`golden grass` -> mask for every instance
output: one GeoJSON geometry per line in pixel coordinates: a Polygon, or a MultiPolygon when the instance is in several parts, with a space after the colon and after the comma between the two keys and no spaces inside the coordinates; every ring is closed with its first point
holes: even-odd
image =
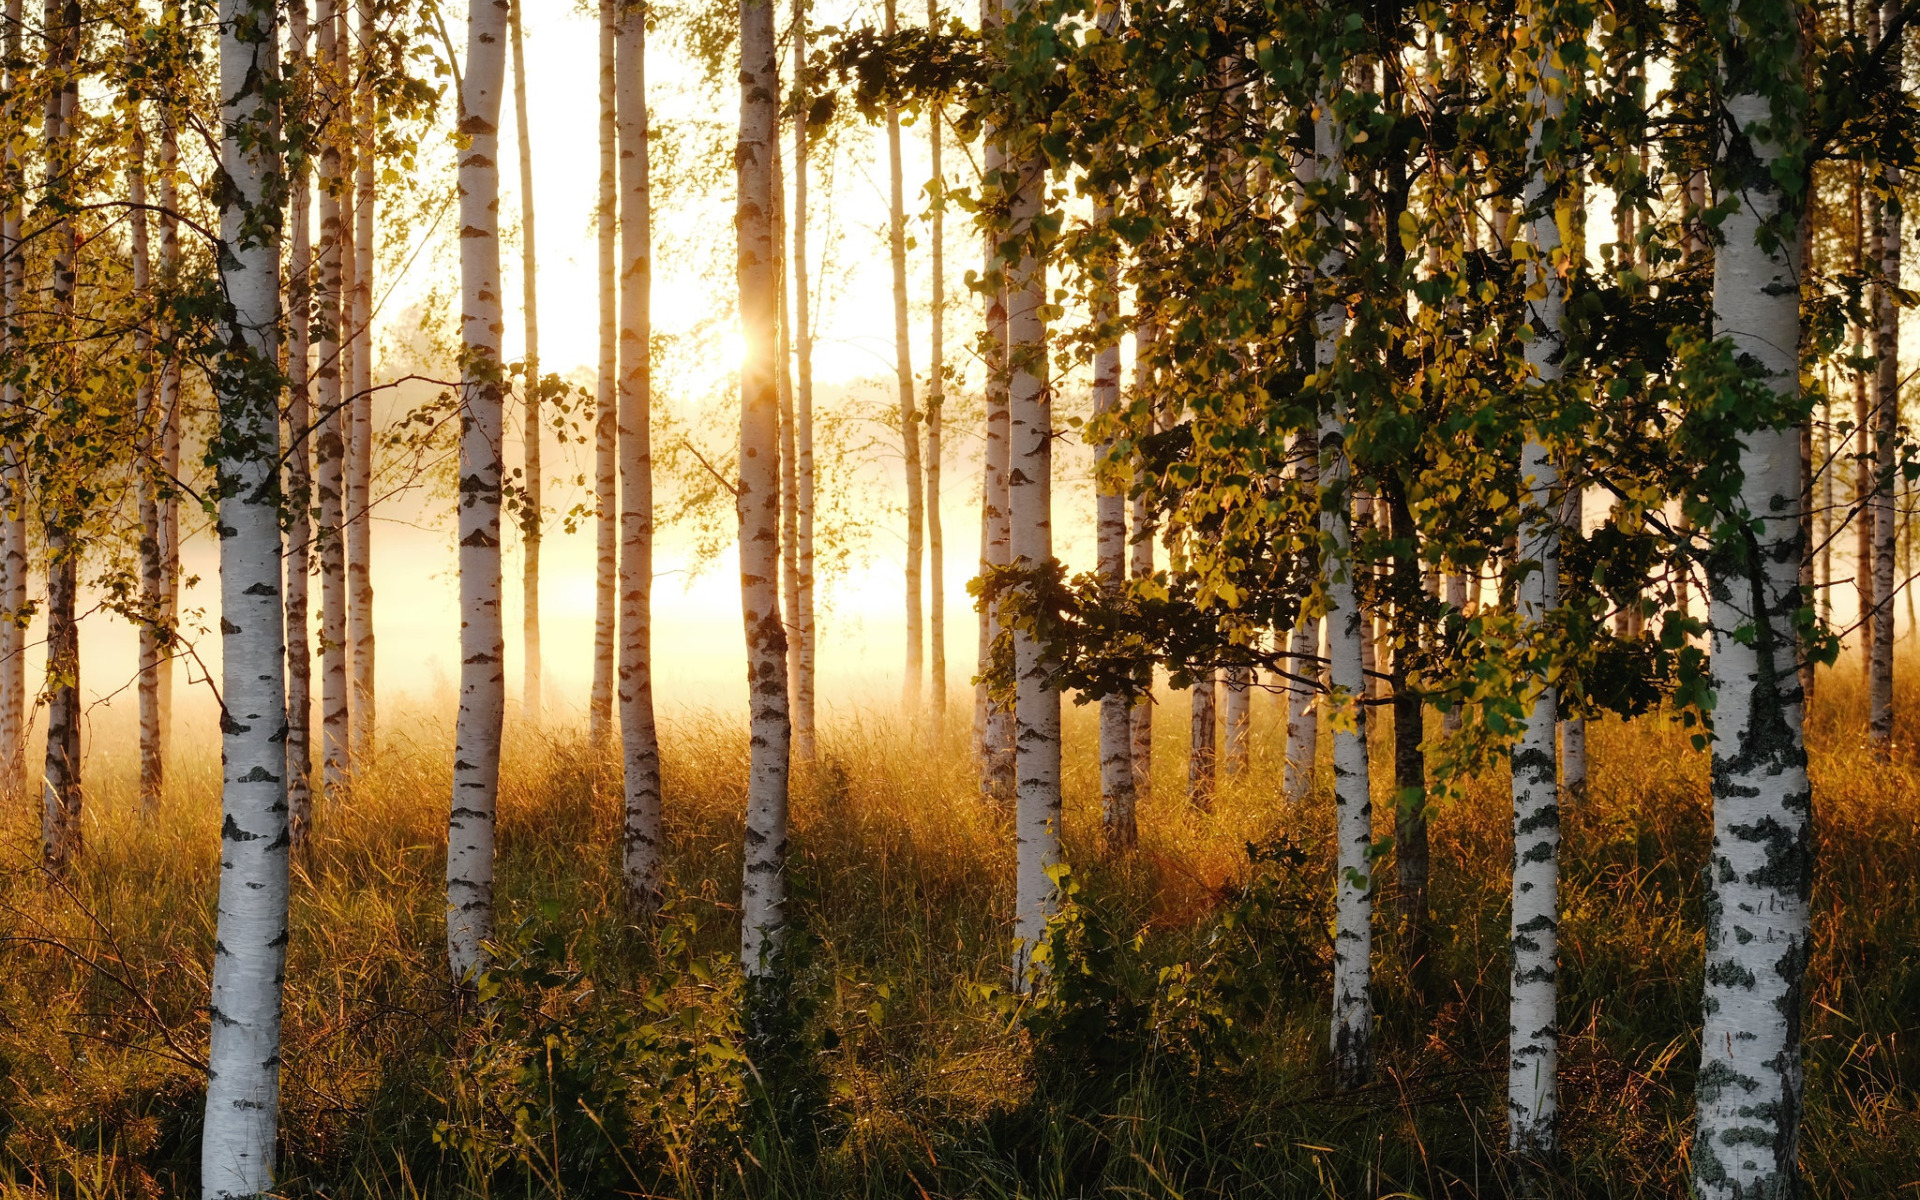
{"type": "MultiPolygon", "coordinates": [[[[1361,1094],[1333,1095],[1321,1075],[1325,905],[1307,912],[1242,1062],[1203,1097],[1138,1086],[1091,1118],[1028,1104],[1027,1041],[972,986],[1003,984],[1011,909],[1011,816],[977,794],[961,714],[947,731],[909,730],[887,716],[856,716],[823,731],[821,767],[795,787],[792,869],[818,942],[822,1018],[843,1040],[828,1062],[835,1118],[828,1139],[800,1162],[696,1163],[685,1190],[712,1195],[1348,1196],[1497,1194],[1504,1185],[1505,892],[1510,843],[1505,778],[1485,778],[1433,816],[1434,995],[1414,1004],[1384,915],[1379,943],[1380,1083],[1361,1094]],[[1099,1124],[1099,1161],[1076,1158],[1074,1121],[1099,1124]]],[[[37,814],[15,805],[0,829],[0,1196],[159,1196],[197,1191],[199,1087],[218,826],[217,768],[209,746],[182,753],[161,813],[137,811],[125,753],[95,756],[84,857],[64,884],[37,869],[37,814]]],[[[349,804],[322,807],[312,845],[297,867],[287,992],[283,1124],[290,1195],[482,1195],[497,1186],[433,1144],[473,1025],[444,988],[442,881],[449,736],[444,720],[389,715],[380,757],[349,804]]],[[[1709,835],[1705,761],[1671,722],[1594,722],[1592,799],[1565,811],[1562,1008],[1567,1195],[1682,1196],[1701,957],[1699,877],[1709,835]]],[[[1846,670],[1825,673],[1810,727],[1818,827],[1816,930],[1806,1009],[1809,1102],[1803,1144],[1811,1194],[1838,1197],[1920,1194],[1920,804],[1912,723],[1891,763],[1874,762],[1860,742],[1858,689],[1846,670]]],[[[1309,850],[1311,879],[1328,877],[1329,805],[1278,802],[1274,702],[1258,701],[1253,771],[1223,784],[1209,814],[1184,802],[1184,704],[1176,696],[1158,722],[1155,789],[1141,811],[1139,852],[1121,860],[1102,855],[1091,710],[1068,709],[1067,853],[1117,924],[1144,931],[1153,963],[1192,957],[1248,870],[1244,844],[1281,832],[1309,850]]],[[[610,762],[594,760],[576,730],[511,729],[499,819],[499,925],[503,933],[554,905],[574,956],[615,995],[652,961],[649,937],[625,923],[618,900],[619,797],[610,762]]],[[[664,725],[672,892],[703,914],[700,939],[711,953],[732,947],[746,742],[740,721],[694,714],[664,725]]],[[[1380,832],[1391,823],[1383,752],[1375,758],[1380,832]]]]}

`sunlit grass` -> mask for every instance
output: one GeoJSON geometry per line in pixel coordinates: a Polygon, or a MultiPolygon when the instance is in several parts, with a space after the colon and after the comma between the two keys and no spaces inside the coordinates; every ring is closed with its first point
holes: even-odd
{"type": "MultiPolygon", "coordinates": [[[[1096,1114],[1030,1103],[1027,1043],[979,993],[1005,982],[1013,858],[1010,813],[977,793],[963,709],[940,731],[866,714],[823,730],[820,768],[796,781],[792,872],[818,946],[813,978],[839,1047],[825,1058],[834,1117],[816,1150],[698,1158],[674,1176],[683,1194],[850,1196],[1474,1196],[1503,1189],[1506,894],[1511,829],[1504,778],[1486,778],[1433,817],[1434,988],[1424,1007],[1413,1003],[1384,894],[1377,959],[1382,1048],[1375,1087],[1337,1096],[1323,1076],[1324,907],[1301,913],[1298,946],[1273,946],[1272,998],[1254,1027],[1249,1059],[1197,1094],[1140,1084],[1096,1114]]],[[[37,870],[37,813],[14,804],[0,839],[0,1195],[161,1196],[197,1191],[199,1094],[218,838],[217,772],[211,746],[185,747],[157,816],[137,810],[124,747],[96,757],[88,798],[87,853],[64,885],[37,870]]],[[[449,731],[443,719],[389,713],[380,756],[347,803],[322,806],[312,846],[297,865],[286,1006],[283,1161],[289,1195],[465,1196],[501,1187],[434,1143],[474,1021],[449,1000],[444,971],[442,890],[449,731]]],[[[1700,875],[1709,839],[1706,764],[1675,725],[1653,718],[1592,726],[1593,798],[1565,810],[1561,999],[1566,1194],[1682,1196],[1701,978],[1700,875]]],[[[1860,743],[1858,687],[1846,669],[1825,675],[1810,727],[1818,823],[1816,933],[1807,994],[1808,1100],[1803,1147],[1813,1195],[1888,1196],[1920,1184],[1920,888],[1920,775],[1908,726],[1893,764],[1874,763],[1860,743]]],[[[1185,698],[1165,698],[1138,853],[1119,860],[1103,855],[1091,710],[1068,708],[1066,844],[1090,896],[1161,963],[1192,957],[1248,869],[1244,845],[1282,833],[1310,851],[1310,879],[1330,876],[1330,807],[1323,799],[1294,810],[1278,799],[1275,702],[1258,697],[1253,770],[1223,783],[1210,813],[1185,803],[1185,698]]],[[[652,963],[651,939],[622,915],[617,846],[621,800],[613,760],[596,760],[576,730],[511,729],[500,811],[499,929],[558,926],[573,957],[617,1004],[652,963]]],[[[746,739],[738,720],[688,715],[665,724],[671,892],[699,917],[701,949],[719,955],[733,948],[746,739]]],[[[1391,822],[1384,754],[1376,757],[1376,811],[1383,835],[1391,822]]]]}

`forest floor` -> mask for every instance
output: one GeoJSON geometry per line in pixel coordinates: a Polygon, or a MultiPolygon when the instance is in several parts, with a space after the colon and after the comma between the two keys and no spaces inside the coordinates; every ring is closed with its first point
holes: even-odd
{"type": "MultiPolygon", "coordinates": [[[[671,885],[667,917],[638,927],[621,912],[615,761],[594,762],[577,730],[511,729],[498,825],[498,968],[478,1006],[453,1003],[444,980],[443,868],[449,752],[446,724],[399,714],[350,804],[322,808],[311,847],[295,867],[284,1055],[282,1186],[288,1196],[1479,1197],[1508,1191],[1504,1112],[1510,814],[1505,777],[1489,777],[1432,814],[1433,953],[1421,993],[1402,964],[1389,869],[1376,929],[1378,1048],[1372,1085],[1339,1092],[1325,1071],[1330,803],[1279,802],[1275,703],[1258,699],[1253,767],[1202,813],[1184,800],[1186,705],[1178,695],[1160,709],[1153,795],[1141,806],[1139,851],[1111,858],[1101,848],[1092,710],[1068,708],[1066,833],[1081,915],[1057,942],[1071,969],[1045,1011],[1017,1010],[1005,1000],[1013,866],[1011,814],[977,795],[963,712],[938,736],[883,719],[844,719],[823,730],[820,767],[795,783],[791,868],[803,937],[783,1068],[755,1082],[737,1022],[736,921],[746,741],[742,722],[706,716],[664,724],[671,885]]],[[[195,1195],[218,826],[217,760],[202,746],[184,752],[159,813],[140,814],[127,772],[101,766],[88,796],[87,853],[63,883],[37,868],[37,812],[15,805],[0,822],[0,1197],[195,1195]]],[[[1672,720],[1593,723],[1591,797],[1563,809],[1561,1164],[1555,1195],[1684,1196],[1701,986],[1701,875],[1710,833],[1706,759],[1672,720]]],[[[1854,671],[1825,675],[1809,731],[1818,831],[1815,934],[1804,1007],[1808,1053],[1803,1155],[1811,1196],[1920,1197],[1920,751],[1909,721],[1890,765],[1863,751],[1854,671]]],[[[1375,748],[1376,812],[1383,835],[1391,823],[1385,742],[1375,748]]]]}

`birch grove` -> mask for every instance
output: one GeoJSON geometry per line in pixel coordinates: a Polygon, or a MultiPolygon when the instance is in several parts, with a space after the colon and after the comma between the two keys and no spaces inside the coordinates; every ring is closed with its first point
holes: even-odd
{"type": "Polygon", "coordinates": [[[578,13],[481,0],[461,16],[421,0],[5,1],[0,78],[0,847],[0,1194],[90,1194],[958,1195],[1696,1195],[1706,1200],[1897,1194],[1919,1150],[1898,1038],[1919,975],[1906,759],[1920,518],[1903,219],[1920,158],[1910,4],[1749,0],[1702,10],[1535,1],[1509,12],[1450,2],[1394,13],[1328,0],[1224,8],[984,0],[971,12],[748,0],[707,12],[600,0],[578,13]],[[502,225],[501,125],[512,103],[519,194],[502,225]],[[947,615],[973,603],[970,663],[948,663],[947,615]],[[963,513],[973,561],[949,578],[943,517],[963,513]],[[517,221],[519,315],[503,290],[517,221]]]}

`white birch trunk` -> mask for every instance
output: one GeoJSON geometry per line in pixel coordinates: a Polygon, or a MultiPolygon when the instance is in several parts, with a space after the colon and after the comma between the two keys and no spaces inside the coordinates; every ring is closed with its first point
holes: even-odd
{"type": "MultiPolygon", "coordinates": [[[[943,726],[948,705],[944,591],[944,535],[941,504],[943,458],[945,290],[944,263],[944,183],[942,162],[943,122],[938,102],[928,105],[931,173],[935,189],[930,220],[930,261],[931,343],[926,407],[925,504],[928,575],[929,680],[933,717],[943,726]]],[[[939,0],[929,0],[929,30],[937,29],[939,22],[939,0]]]]}
{"type": "Polygon", "coordinates": [[[375,259],[375,179],[374,146],[375,103],[371,83],[375,38],[375,0],[356,0],[360,60],[353,107],[354,115],[356,183],[354,203],[353,274],[350,434],[347,466],[348,620],[352,641],[352,733],[355,757],[363,762],[370,759],[376,732],[374,593],[371,576],[372,448],[372,288],[375,259]]]}
{"type": "MultiPolygon", "coordinates": [[[[1367,715],[1364,702],[1369,690],[1363,664],[1365,616],[1357,605],[1352,558],[1352,502],[1345,415],[1339,406],[1329,406],[1319,415],[1318,442],[1322,491],[1320,532],[1331,553],[1323,564],[1328,649],[1335,808],[1336,864],[1333,993],[1330,1046],[1335,1076],[1343,1087],[1365,1082],[1371,1066],[1371,927],[1373,908],[1372,816],[1367,753],[1367,715]]],[[[1315,153],[1303,172],[1308,181],[1326,179],[1336,195],[1344,189],[1344,166],[1328,101],[1322,98],[1315,123],[1315,153]]],[[[1315,372],[1320,379],[1329,378],[1342,342],[1346,312],[1337,301],[1324,307],[1316,317],[1315,372]]],[[[1330,247],[1317,269],[1325,284],[1344,272],[1344,253],[1330,247]]],[[[1338,216],[1323,211],[1318,220],[1327,227],[1337,227],[1338,216]]]]}
{"type": "MultiPolygon", "coordinates": [[[[157,742],[163,762],[170,747],[173,669],[178,652],[173,641],[177,632],[180,564],[179,491],[173,482],[181,477],[181,356],[168,354],[160,361],[157,386],[158,473],[167,484],[159,490],[159,530],[160,600],[154,622],[167,633],[167,645],[157,664],[157,742]]],[[[180,259],[179,233],[179,105],[163,94],[161,101],[158,195],[159,272],[162,288],[171,293],[178,287],[180,259]]],[[[178,0],[162,0],[163,21],[178,29],[181,17],[178,0]]],[[[173,338],[172,326],[163,317],[157,321],[156,336],[163,341],[173,338]]]]}
{"type": "Polygon", "coordinates": [[[163,636],[157,621],[163,590],[160,556],[160,490],[163,482],[157,477],[156,382],[153,372],[153,332],[147,317],[152,308],[145,132],[143,96],[130,88],[128,99],[128,212],[130,264],[135,302],[140,307],[134,332],[134,356],[142,367],[135,388],[135,424],[139,458],[136,488],[140,530],[138,549],[142,619],[138,628],[138,714],[140,737],[139,797],[143,813],[151,816],[160,803],[164,781],[164,759],[160,742],[159,686],[163,636]]]}
{"type": "Polygon", "coordinates": [[[1213,797],[1218,749],[1218,724],[1217,720],[1219,672],[1211,669],[1196,677],[1190,691],[1190,739],[1188,763],[1188,798],[1190,803],[1203,810],[1210,809],[1213,797]]]}
{"type": "MultiPolygon", "coordinates": [[[[799,762],[810,765],[816,758],[815,721],[815,646],[813,526],[815,502],[814,494],[812,340],[807,244],[809,132],[804,103],[795,114],[794,191],[791,258],[794,299],[795,398],[795,567],[798,591],[795,627],[797,676],[792,682],[794,753],[799,762]]],[[[792,27],[796,89],[807,86],[806,0],[794,0],[792,27]]]]}
{"type": "MultiPolygon", "coordinates": [[[[352,776],[345,524],[345,397],[342,370],[345,323],[343,275],[347,260],[345,215],[341,201],[345,189],[339,130],[331,130],[321,146],[317,194],[320,236],[316,361],[314,374],[319,412],[315,436],[316,543],[321,588],[320,659],[322,785],[329,803],[346,800],[352,776]]],[[[338,36],[339,21],[336,0],[315,0],[315,85],[337,103],[340,95],[338,36]]]]}
{"type": "MultiPolygon", "coordinates": [[[[906,266],[904,194],[901,136],[898,108],[890,103],[886,109],[890,203],[889,245],[892,274],[896,372],[904,458],[907,527],[905,572],[906,648],[903,702],[909,714],[917,712],[922,698],[924,641],[922,580],[924,525],[924,485],[920,446],[920,418],[917,411],[911,353],[906,266]]],[[[896,0],[884,0],[885,32],[889,38],[897,33],[896,0]]]]}
{"type": "Polygon", "coordinates": [[[540,368],[537,291],[536,219],[521,10],[524,0],[511,0],[510,23],[521,213],[522,300],[525,337],[523,435],[523,508],[521,524],[523,555],[522,598],[523,682],[522,717],[537,726],[541,719],[543,703],[540,602],[540,557],[543,526],[542,503],[542,404],[539,390],[540,368]]]}
{"type": "MultiPolygon", "coordinates": [[[[0,446],[0,804],[20,797],[24,786],[26,714],[25,664],[27,575],[26,485],[20,445],[0,446]]],[[[5,187],[0,209],[0,345],[12,351],[10,330],[18,319],[24,265],[17,256],[21,235],[24,182],[16,141],[9,137],[0,152],[0,186],[5,187]]],[[[6,0],[5,60],[0,65],[7,128],[25,121],[18,91],[22,80],[13,64],[21,63],[22,0],[6,0]]],[[[0,410],[11,420],[21,404],[20,388],[10,375],[0,386],[0,410]]]]}
{"type": "MultiPolygon", "coordinates": [[[[1013,560],[1009,487],[1011,460],[1008,394],[1008,292],[1001,270],[998,234],[990,229],[986,236],[984,278],[1001,280],[986,296],[984,308],[985,407],[986,443],[983,466],[982,521],[982,569],[1006,566],[1013,560]]],[[[981,765],[981,793],[994,802],[1010,800],[1016,791],[1015,767],[1014,711],[989,695],[984,679],[991,667],[990,648],[1001,632],[996,610],[984,605],[980,611],[978,670],[981,680],[976,686],[976,718],[982,730],[981,765]]],[[[983,132],[984,187],[1006,189],[1006,147],[990,125],[983,132]]],[[[996,26],[1001,20],[998,0],[982,0],[980,12],[983,31],[996,26]]]]}
{"type": "MultiPolygon", "coordinates": [[[[1017,174],[1011,196],[1008,241],[1017,261],[1006,263],[1009,444],[1008,499],[1012,564],[1030,572],[1046,569],[1053,560],[1051,528],[1052,415],[1043,306],[1047,303],[1045,266],[1031,245],[1044,210],[1045,166],[1036,156],[1008,164],[1017,174]]],[[[1055,688],[1043,646],[1029,631],[1014,630],[1016,816],[1017,873],[1013,978],[1016,989],[1025,992],[1032,984],[1029,959],[1059,901],[1050,871],[1061,861],[1060,692],[1055,688]]]]}
{"type": "MultiPolygon", "coordinates": [[[[42,501],[48,562],[48,602],[46,665],[48,717],[43,776],[43,849],[47,868],[60,874],[81,848],[81,757],[79,680],[80,662],[76,607],[78,586],[76,533],[84,517],[69,485],[54,484],[52,497],[42,501]]],[[[73,0],[48,0],[45,17],[48,51],[44,137],[49,201],[56,207],[71,201],[81,10],[73,0]]],[[[67,336],[73,324],[78,247],[73,219],[63,215],[53,227],[52,304],[55,326],[67,336]]],[[[79,387],[76,367],[69,351],[60,353],[56,388],[79,387]]]]}
{"type": "Polygon", "coordinates": [[[506,687],[501,602],[501,504],[504,377],[499,347],[504,326],[499,235],[499,124],[504,80],[509,0],[484,0],[471,6],[459,118],[468,142],[458,161],[463,344],[458,515],[461,623],[460,703],[456,722],[447,865],[447,940],[451,979],[465,985],[486,960],[484,942],[492,936],[495,820],[506,687]]]}
{"type": "MultiPolygon", "coordinates": [[[[1881,203],[1878,207],[1879,270],[1883,281],[1873,289],[1876,369],[1874,382],[1873,447],[1874,488],[1869,513],[1873,542],[1873,593],[1876,602],[1871,617],[1870,657],[1868,674],[1869,744],[1881,757],[1891,753],[1894,712],[1893,678],[1894,670],[1897,514],[1895,507],[1895,461],[1900,423],[1899,307],[1892,290],[1899,286],[1902,255],[1902,210],[1897,204],[1881,203]]],[[[1900,21],[1900,4],[1890,1],[1880,6],[1877,30],[1891,29],[1900,21]]],[[[1897,45],[1885,59],[1894,89],[1900,86],[1903,61],[1901,48],[1897,45]]],[[[1899,167],[1885,167],[1884,186],[1898,195],[1902,181],[1899,167]]]]}
{"type": "MultiPolygon", "coordinates": [[[[1798,607],[1799,474],[1797,429],[1784,423],[1746,436],[1737,454],[1742,482],[1727,538],[1710,563],[1714,834],[1707,873],[1704,1021],[1692,1163],[1692,1187],[1705,1200],[1797,1195],[1797,1135],[1803,1104],[1801,997],[1809,945],[1812,800],[1802,736],[1794,615],[1798,607]]],[[[1743,0],[1733,11],[1742,28],[1736,40],[1722,29],[1722,108],[1730,136],[1721,140],[1715,198],[1728,209],[1714,263],[1714,332],[1731,341],[1743,364],[1781,398],[1798,391],[1799,267],[1794,232],[1762,228],[1793,213],[1772,171],[1799,115],[1789,107],[1783,115],[1766,92],[1785,86],[1776,77],[1753,79],[1755,58],[1797,66],[1800,7],[1792,2],[1766,6],[1743,0]]]]}
{"type": "MultiPolygon", "coordinates": [[[[1103,820],[1108,848],[1125,851],[1137,841],[1129,697],[1111,694],[1100,700],[1099,751],[1103,820]]],[[[1096,492],[1097,569],[1103,590],[1111,599],[1119,599],[1125,587],[1127,546],[1126,497],[1121,489],[1101,483],[1096,492]]],[[[1117,337],[1101,344],[1095,355],[1092,394],[1096,414],[1111,413],[1119,404],[1121,361],[1117,337]]],[[[1096,324],[1106,325],[1118,321],[1117,298],[1110,276],[1096,293],[1093,315],[1096,324]]],[[[1095,207],[1094,222],[1097,227],[1111,221],[1112,205],[1103,198],[1095,207]]],[[[1114,452],[1111,438],[1099,444],[1096,454],[1103,461],[1114,452]]],[[[1103,268],[1111,273],[1112,263],[1103,268]]]]}
{"type": "Polygon", "coordinates": [[[620,620],[617,685],[623,754],[623,871],[628,903],[639,913],[658,905],[662,879],[662,790],[651,672],[651,587],[653,572],[653,508],[651,466],[651,200],[649,174],[645,14],[634,9],[622,16],[616,48],[619,169],[621,315],[618,450],[621,502],[619,576],[620,620]]]}
{"type": "Polygon", "coordinates": [[[604,747],[612,736],[614,683],[618,611],[617,587],[619,519],[617,505],[618,438],[618,357],[617,220],[618,214],[616,41],[620,22],[618,0],[601,0],[598,8],[600,87],[598,204],[596,214],[599,315],[599,351],[595,398],[595,620],[589,706],[589,735],[593,747],[604,747]]]}
{"type": "MultiPolygon", "coordinates": [[[[1313,788],[1318,752],[1319,699],[1321,617],[1302,615],[1289,634],[1287,669],[1293,678],[1288,679],[1284,696],[1287,719],[1286,760],[1283,773],[1283,794],[1290,803],[1303,803],[1313,788]]],[[[1299,485],[1311,495],[1319,493],[1319,452],[1317,430],[1298,432],[1293,449],[1294,468],[1299,485]]]]}
{"type": "MultiPolygon", "coordinates": [[[[1559,819],[1555,736],[1557,705],[1554,686],[1543,677],[1526,680],[1527,724],[1511,753],[1514,850],[1510,923],[1511,962],[1508,1084],[1509,1148],[1531,1166],[1552,1161],[1557,1153],[1557,944],[1559,819]]],[[[1564,308],[1559,223],[1568,203],[1558,188],[1561,168],[1548,160],[1547,128],[1562,121],[1568,79],[1553,57],[1559,42],[1558,28],[1536,21],[1537,77],[1529,103],[1533,113],[1528,146],[1531,170],[1524,193],[1524,216],[1528,223],[1526,281],[1533,338],[1526,346],[1526,361],[1533,377],[1542,388],[1559,383],[1564,342],[1564,308]]],[[[1521,484],[1527,494],[1516,554],[1518,617],[1535,632],[1558,603],[1558,549],[1561,520],[1557,470],[1549,450],[1530,434],[1522,449],[1521,484]]]]}
{"type": "MultiPolygon", "coordinates": [[[[1129,748],[1136,806],[1151,791],[1152,743],[1154,703],[1149,676],[1147,694],[1136,699],[1129,708],[1129,748]]],[[[1154,575],[1154,530],[1149,502],[1143,494],[1131,501],[1130,571],[1134,580],[1149,579],[1154,575]]],[[[1137,322],[1135,334],[1135,391],[1152,406],[1153,369],[1150,356],[1159,330],[1155,322],[1143,316],[1137,322]]],[[[1137,458],[1134,469],[1138,475],[1144,473],[1143,462],[1137,458]]]]}
{"type": "MultiPolygon", "coordinates": [[[[288,300],[286,363],[287,382],[285,479],[288,522],[284,574],[288,733],[286,741],[289,832],[295,851],[304,847],[312,822],[310,725],[312,656],[309,635],[309,574],[312,548],[311,409],[309,353],[311,321],[310,177],[304,163],[291,175],[288,214],[288,266],[285,283],[288,300]]],[[[304,75],[309,33],[306,0],[291,0],[288,6],[289,76],[304,75]]]]}
{"type": "Polygon", "coordinates": [[[1231,667],[1224,672],[1224,701],[1223,705],[1224,749],[1222,760],[1224,772],[1230,779],[1246,773],[1250,762],[1251,716],[1251,669],[1246,667],[1231,667]]]}
{"type": "Polygon", "coordinates": [[[751,978],[764,978],[779,970],[786,925],[786,878],[790,728],[787,707],[785,636],[779,605],[779,502],[776,452],[778,431],[777,390],[774,378],[778,283],[773,215],[779,91],[771,0],[741,0],[741,101],[738,152],[738,290],[746,356],[741,366],[741,428],[738,506],[742,611],[748,670],[750,747],[742,894],[741,962],[751,978]]]}
{"type": "Polygon", "coordinates": [[[289,858],[285,749],[284,620],[279,514],[277,356],[280,251],[276,223],[266,212],[278,173],[278,68],[275,24],[266,0],[225,0],[220,9],[221,160],[228,186],[220,207],[221,355],[214,383],[219,409],[219,435],[211,452],[217,471],[222,674],[222,853],[209,1015],[208,1083],[202,1149],[203,1197],[252,1197],[272,1188],[278,1113],[282,1001],[288,934],[289,858]],[[251,231],[263,222],[269,232],[263,240],[251,231]]]}

